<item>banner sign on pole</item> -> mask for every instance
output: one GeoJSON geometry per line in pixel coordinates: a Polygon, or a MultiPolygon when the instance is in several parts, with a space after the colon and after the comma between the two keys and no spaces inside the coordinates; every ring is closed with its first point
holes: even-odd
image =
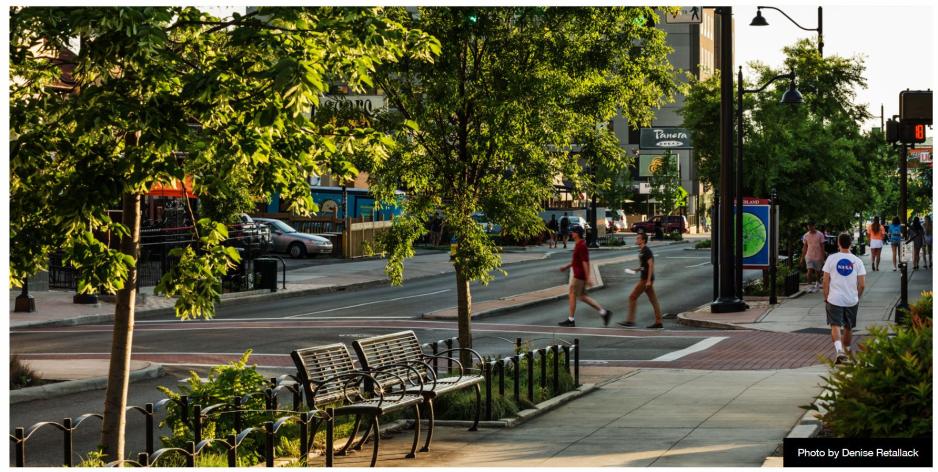
{"type": "Polygon", "coordinates": [[[770,236],[772,232],[771,203],[769,199],[743,198],[743,204],[743,269],[768,269],[770,264],[770,249],[772,242],[770,236]]]}

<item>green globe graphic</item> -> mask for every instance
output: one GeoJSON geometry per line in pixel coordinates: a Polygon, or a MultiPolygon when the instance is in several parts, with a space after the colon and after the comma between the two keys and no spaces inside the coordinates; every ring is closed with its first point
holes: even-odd
{"type": "Polygon", "coordinates": [[[765,247],[767,240],[767,229],[761,220],[753,214],[743,212],[743,257],[747,258],[756,255],[765,247]]]}

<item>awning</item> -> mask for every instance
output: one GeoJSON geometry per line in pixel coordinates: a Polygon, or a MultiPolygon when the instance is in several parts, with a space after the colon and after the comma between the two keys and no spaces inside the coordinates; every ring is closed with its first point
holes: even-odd
{"type": "Polygon", "coordinates": [[[194,182],[192,176],[185,176],[183,188],[183,181],[176,180],[171,184],[155,183],[148,194],[149,196],[162,197],[187,198],[199,198],[192,191],[194,187],[194,182]]]}

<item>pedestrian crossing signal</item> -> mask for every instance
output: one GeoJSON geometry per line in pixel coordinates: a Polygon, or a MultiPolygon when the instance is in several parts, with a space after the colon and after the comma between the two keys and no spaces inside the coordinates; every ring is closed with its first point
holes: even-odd
{"type": "Polygon", "coordinates": [[[901,123],[901,142],[908,144],[922,143],[926,140],[925,124],[915,124],[901,123]]]}

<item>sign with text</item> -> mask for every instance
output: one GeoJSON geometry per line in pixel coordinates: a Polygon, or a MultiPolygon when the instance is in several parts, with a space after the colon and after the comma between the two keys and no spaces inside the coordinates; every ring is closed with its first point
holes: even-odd
{"type": "Polygon", "coordinates": [[[325,109],[362,112],[369,115],[375,114],[386,109],[386,96],[382,95],[325,95],[320,98],[320,106],[325,109]]]}
{"type": "Polygon", "coordinates": [[[703,12],[703,8],[698,6],[690,7],[686,6],[679,8],[679,11],[673,14],[669,13],[664,14],[666,23],[671,24],[699,24],[702,22],[703,12]]]}
{"type": "Polygon", "coordinates": [[[690,133],[686,128],[670,127],[654,127],[650,128],[641,128],[639,148],[653,150],[676,149],[692,149],[693,145],[690,133]]]}
{"type": "Polygon", "coordinates": [[[773,229],[770,201],[765,199],[743,198],[743,213],[743,269],[769,269],[773,229]]]}
{"type": "MultiPolygon", "coordinates": [[[[667,155],[651,154],[643,154],[639,156],[639,177],[650,177],[654,175],[662,169],[666,165],[667,159],[667,155]]],[[[671,159],[673,165],[678,165],[679,160],[677,155],[672,154],[671,159]]]]}

